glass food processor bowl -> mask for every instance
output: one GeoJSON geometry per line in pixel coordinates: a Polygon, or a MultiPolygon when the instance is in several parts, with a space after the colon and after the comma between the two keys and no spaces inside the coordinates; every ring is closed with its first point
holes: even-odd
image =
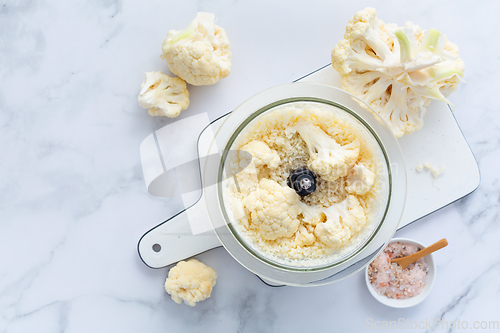
{"type": "Polygon", "coordinates": [[[331,86],[307,83],[293,83],[275,87],[262,92],[244,102],[226,119],[217,132],[214,139],[216,146],[223,150],[219,163],[202,166],[203,182],[217,185],[205,187],[205,201],[215,233],[228,252],[242,265],[265,280],[275,283],[297,286],[315,286],[334,282],[344,278],[364,268],[386,245],[395,233],[403,211],[406,194],[406,176],[403,158],[399,145],[388,125],[366,104],[353,95],[331,86]],[[225,166],[236,139],[248,125],[260,117],[284,106],[302,105],[306,103],[313,105],[324,106],[331,111],[350,118],[362,127],[376,145],[383,160],[382,168],[384,175],[386,190],[379,207],[380,213],[359,242],[342,255],[307,264],[308,260],[291,262],[274,259],[247,242],[235,226],[230,209],[224,199],[225,166]]]}

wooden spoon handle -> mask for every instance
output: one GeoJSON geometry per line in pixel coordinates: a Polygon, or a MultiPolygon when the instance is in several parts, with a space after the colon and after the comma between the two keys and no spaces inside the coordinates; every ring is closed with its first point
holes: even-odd
{"type": "Polygon", "coordinates": [[[391,262],[393,262],[397,263],[404,268],[405,268],[410,264],[425,256],[442,248],[447,247],[448,243],[446,239],[442,239],[437,242],[411,255],[401,258],[391,260],[391,262]]]}
{"type": "Polygon", "coordinates": [[[448,244],[447,240],[444,238],[437,242],[421,250],[414,254],[414,255],[419,254],[416,258],[415,260],[417,260],[429,254],[447,246],[448,244]]]}

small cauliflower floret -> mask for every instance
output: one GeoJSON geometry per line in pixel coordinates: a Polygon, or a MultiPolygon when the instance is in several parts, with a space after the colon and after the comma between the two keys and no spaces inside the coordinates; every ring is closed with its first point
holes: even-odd
{"type": "Polygon", "coordinates": [[[346,145],[342,146],[338,143],[320,128],[310,123],[298,125],[296,129],[299,134],[306,144],[308,149],[310,158],[308,162],[309,169],[329,181],[334,181],[341,177],[346,176],[351,168],[357,160],[359,153],[359,142],[356,140],[346,145]]]}
{"type": "Polygon", "coordinates": [[[333,205],[325,209],[324,212],[327,218],[327,222],[319,223],[315,228],[314,233],[317,238],[326,245],[334,247],[338,247],[347,243],[351,236],[358,232],[366,222],[366,217],[364,211],[356,197],[350,194],[344,201],[333,205]]]}
{"type": "Polygon", "coordinates": [[[248,165],[236,175],[237,182],[239,189],[243,196],[247,196],[256,190],[258,186],[258,170],[255,166],[251,161],[249,165],[248,165]]]}
{"type": "Polygon", "coordinates": [[[345,189],[347,193],[352,194],[363,195],[369,192],[375,182],[375,174],[368,168],[361,163],[354,166],[351,172],[346,179],[347,183],[345,189]]]}
{"type": "Polygon", "coordinates": [[[463,75],[464,67],[463,61],[459,57],[457,46],[447,40],[445,35],[434,29],[424,30],[410,22],[400,28],[394,24],[387,24],[376,18],[376,11],[372,8],[367,8],[355,14],[348,23],[344,37],[332,50],[332,65],[340,75],[342,88],[357,96],[373,108],[391,128],[396,137],[419,130],[423,125],[423,117],[427,107],[432,99],[450,103],[445,97],[454,92],[463,75]]]}
{"type": "Polygon", "coordinates": [[[300,225],[295,235],[295,239],[297,244],[301,246],[307,246],[312,244],[315,242],[316,238],[313,233],[308,231],[306,227],[302,225],[300,225]]]}
{"type": "Polygon", "coordinates": [[[266,166],[271,169],[274,169],[278,167],[280,162],[280,158],[276,151],[269,148],[267,144],[261,141],[255,140],[241,147],[238,153],[240,161],[239,165],[240,171],[237,175],[238,184],[241,192],[246,196],[256,189],[258,185],[258,179],[257,175],[260,168],[266,166]]]}
{"type": "Polygon", "coordinates": [[[234,198],[232,204],[231,203],[232,212],[232,216],[234,219],[234,221],[230,221],[231,223],[236,221],[240,221],[242,224],[248,228],[249,224],[249,216],[246,210],[242,201],[242,199],[238,198],[234,198]]]}
{"type": "Polygon", "coordinates": [[[189,94],[184,81],[179,78],[173,78],[159,72],[146,72],[144,81],[143,81],[138,99],[142,108],[149,109],[148,113],[153,116],[166,116],[171,118],[176,117],[189,106],[189,94]]]}
{"type": "Polygon", "coordinates": [[[183,79],[190,84],[197,86],[214,84],[220,79],[229,76],[231,65],[230,61],[232,56],[230,49],[230,43],[227,37],[225,30],[214,24],[214,14],[206,13],[198,13],[196,17],[187,28],[182,31],[177,31],[173,30],[169,31],[162,47],[163,51],[162,58],[166,60],[170,71],[183,79]]]}
{"type": "Polygon", "coordinates": [[[259,183],[258,188],[243,200],[245,207],[249,210],[252,223],[256,224],[262,237],[268,240],[274,240],[280,237],[290,237],[297,231],[300,223],[297,217],[300,213],[297,203],[299,202],[299,196],[295,191],[288,187],[283,187],[276,182],[265,178],[262,178],[259,183]]]}
{"type": "Polygon", "coordinates": [[[324,215],[322,210],[325,208],[321,207],[313,207],[306,204],[300,201],[299,200],[298,206],[300,210],[303,217],[303,221],[308,224],[315,226],[320,222],[322,222],[323,217],[324,215]]]}
{"type": "Polygon", "coordinates": [[[217,274],[213,269],[195,259],[190,259],[186,261],[181,261],[169,271],[165,284],[165,290],[178,305],[183,301],[191,306],[195,306],[197,302],[202,301],[210,297],[212,289],[216,283],[217,274]]]}
{"type": "Polygon", "coordinates": [[[241,155],[243,155],[241,151],[250,153],[254,162],[256,167],[264,166],[264,165],[271,169],[274,169],[278,167],[280,163],[280,158],[277,152],[269,148],[267,144],[263,142],[258,140],[254,140],[244,146],[240,149],[240,158],[242,158],[241,155]]]}

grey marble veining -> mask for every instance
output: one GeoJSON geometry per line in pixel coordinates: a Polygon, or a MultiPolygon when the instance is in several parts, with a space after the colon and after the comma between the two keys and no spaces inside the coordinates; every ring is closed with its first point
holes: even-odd
{"type": "MultiPolygon", "coordinates": [[[[366,330],[368,318],[380,321],[439,319],[449,321],[499,321],[500,293],[500,229],[498,221],[500,194],[499,158],[500,122],[498,107],[500,48],[497,44],[499,3],[495,1],[387,1],[374,4],[366,1],[333,2],[315,1],[154,1],[7,1],[0,2],[0,229],[0,332],[233,332],[356,331],[366,330]],[[451,244],[435,256],[439,269],[434,289],[425,303],[410,309],[385,308],[369,295],[361,273],[335,284],[313,288],[268,288],[219,247],[198,257],[219,272],[217,283],[211,298],[193,308],[173,303],[162,288],[168,269],[152,270],[143,265],[136,253],[136,242],[144,232],[183,208],[181,200],[153,198],[146,192],[139,157],[139,144],[150,132],[174,121],[150,117],[137,103],[137,94],[145,71],[168,70],[159,58],[162,42],[169,29],[182,29],[199,10],[217,13],[218,23],[225,28],[233,46],[232,75],[210,87],[190,87],[191,106],[179,118],[206,111],[214,119],[227,112],[252,95],[274,85],[289,82],[329,62],[331,49],[343,34],[348,17],[369,4],[376,7],[382,20],[402,24],[407,20],[441,30],[458,45],[466,66],[465,81],[451,98],[456,108],[456,117],[479,163],[483,183],[473,194],[401,230],[397,235],[431,243],[445,236],[451,244]]],[[[441,331],[439,327],[420,331],[441,331]]]]}

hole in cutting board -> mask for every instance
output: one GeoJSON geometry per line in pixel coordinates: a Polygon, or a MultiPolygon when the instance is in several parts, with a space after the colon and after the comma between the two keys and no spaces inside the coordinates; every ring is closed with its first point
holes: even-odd
{"type": "Polygon", "coordinates": [[[156,252],[160,252],[161,250],[161,245],[157,244],[154,244],[152,247],[153,251],[156,252]]]}

